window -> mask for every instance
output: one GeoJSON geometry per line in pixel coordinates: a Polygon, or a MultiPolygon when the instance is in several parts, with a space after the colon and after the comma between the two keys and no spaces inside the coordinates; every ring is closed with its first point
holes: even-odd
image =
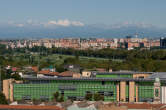
{"type": "Polygon", "coordinates": [[[72,100],[76,100],[78,98],[74,96],[68,96],[68,99],[72,100]]]}
{"type": "Polygon", "coordinates": [[[92,91],[86,91],[87,95],[89,93],[92,93],[92,91]]]}
{"type": "Polygon", "coordinates": [[[26,95],[28,96],[23,96],[22,99],[27,100],[31,100],[31,96],[26,95]]]}
{"type": "Polygon", "coordinates": [[[109,92],[104,92],[104,96],[113,96],[113,94],[114,96],[113,91],[107,91],[109,92]]]}
{"type": "Polygon", "coordinates": [[[137,78],[144,79],[144,76],[140,76],[137,78]]]}
{"type": "Polygon", "coordinates": [[[98,92],[100,95],[104,95],[104,91],[100,91],[98,92]]]}
{"type": "Polygon", "coordinates": [[[76,100],[81,101],[85,100],[84,99],[84,97],[80,96],[76,97],[76,100]]]}
{"type": "Polygon", "coordinates": [[[102,85],[105,85],[105,81],[102,81],[102,85]]]}
{"type": "Polygon", "coordinates": [[[59,88],[61,90],[76,90],[76,86],[74,85],[60,85],[59,88]]]}
{"type": "Polygon", "coordinates": [[[61,95],[65,96],[64,95],[64,91],[61,91],[61,95]]]}
{"type": "Polygon", "coordinates": [[[47,96],[40,96],[40,99],[43,100],[49,100],[49,97],[47,96]]]}

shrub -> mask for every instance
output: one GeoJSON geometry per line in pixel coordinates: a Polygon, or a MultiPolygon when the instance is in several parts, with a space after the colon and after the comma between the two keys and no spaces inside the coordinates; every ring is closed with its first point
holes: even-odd
{"type": "Polygon", "coordinates": [[[0,93],[0,104],[5,104],[3,105],[8,104],[8,100],[7,102],[5,95],[1,92],[0,93]]]}
{"type": "Polygon", "coordinates": [[[57,102],[59,96],[59,92],[55,92],[57,93],[54,93],[54,98],[57,102]]]}
{"type": "Polygon", "coordinates": [[[93,94],[91,93],[87,93],[85,97],[85,99],[91,101],[93,96],[93,94]]]}
{"type": "Polygon", "coordinates": [[[95,101],[104,100],[104,96],[97,93],[94,94],[94,99],[95,101]]]}

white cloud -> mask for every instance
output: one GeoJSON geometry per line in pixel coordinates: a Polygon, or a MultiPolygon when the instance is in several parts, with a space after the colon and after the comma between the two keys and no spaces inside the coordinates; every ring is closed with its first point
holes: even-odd
{"type": "Polygon", "coordinates": [[[24,24],[22,23],[16,23],[13,21],[8,21],[8,24],[13,26],[20,27],[24,27],[24,24]]]}
{"type": "Polygon", "coordinates": [[[83,23],[79,21],[71,21],[67,19],[61,20],[63,19],[57,20],[51,20],[47,22],[40,22],[36,20],[37,21],[35,21],[31,19],[28,20],[24,22],[22,22],[8,21],[8,23],[9,25],[19,27],[34,26],[39,26],[43,27],[41,26],[48,27],[52,27],[61,26],[65,27],[74,26],[84,26],[84,23],[83,23]]]}
{"type": "Polygon", "coordinates": [[[24,27],[24,24],[15,24],[15,26],[20,27],[24,27]]]}
{"type": "Polygon", "coordinates": [[[66,19],[67,20],[58,20],[57,25],[62,26],[66,26],[64,27],[70,26],[71,22],[70,21],[66,19]]]}
{"type": "Polygon", "coordinates": [[[8,21],[8,24],[12,25],[13,23],[14,25],[14,21],[8,21]]]}
{"type": "Polygon", "coordinates": [[[55,21],[50,21],[46,24],[51,25],[53,25],[51,24],[55,25],[58,23],[55,21]]]}
{"type": "Polygon", "coordinates": [[[63,20],[61,20],[55,21],[56,20],[47,21],[49,22],[45,24],[46,27],[51,25],[51,26],[55,25],[60,26],[66,26],[64,27],[73,26],[84,26],[84,24],[82,22],[78,21],[70,21],[67,19],[63,20]]]}
{"type": "Polygon", "coordinates": [[[82,22],[78,21],[74,21],[73,20],[72,25],[77,26],[84,26],[84,24],[82,22]]]}
{"type": "Polygon", "coordinates": [[[43,26],[45,23],[40,22],[36,20],[34,20],[30,19],[25,22],[27,23],[23,23],[26,25],[37,26],[43,26]]]}
{"type": "Polygon", "coordinates": [[[34,21],[30,19],[28,20],[27,21],[28,24],[32,24],[33,22],[34,21]]]}
{"type": "Polygon", "coordinates": [[[61,20],[63,19],[57,20],[51,20],[47,22],[43,22],[35,21],[31,19],[27,20],[26,22],[22,22],[20,23],[12,21],[8,21],[8,24],[12,26],[20,27],[29,26],[37,26],[52,27],[61,26],[65,27],[72,26],[84,26],[84,23],[83,23],[79,21],[71,21],[67,19],[61,20]]]}

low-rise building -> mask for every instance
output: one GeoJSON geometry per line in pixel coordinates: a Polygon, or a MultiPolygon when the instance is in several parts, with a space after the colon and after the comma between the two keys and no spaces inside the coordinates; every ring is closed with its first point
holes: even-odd
{"type": "Polygon", "coordinates": [[[49,77],[53,78],[51,77],[58,77],[59,73],[57,72],[53,72],[49,70],[42,70],[37,73],[37,78],[49,77]]]}
{"type": "Polygon", "coordinates": [[[77,73],[72,71],[65,71],[61,73],[60,72],[59,77],[74,77],[72,76],[77,77],[78,76],[79,78],[80,74],[81,73],[77,73]]]}
{"type": "Polygon", "coordinates": [[[166,88],[165,84],[166,78],[165,73],[142,72],[120,72],[102,73],[98,72],[94,73],[97,77],[82,78],[84,77],[76,78],[72,77],[73,74],[69,73],[69,76],[67,72],[64,72],[62,76],[64,77],[52,78],[24,78],[23,82],[22,83],[18,83],[11,79],[3,81],[3,92],[7,98],[11,100],[11,101],[16,100],[24,99],[26,100],[39,99],[44,97],[50,100],[53,98],[53,93],[58,92],[64,96],[64,100],[70,99],[75,100],[83,100],[87,93],[91,93],[93,94],[97,93],[103,96],[104,96],[104,101],[119,102],[145,102],[162,103],[166,103],[165,99],[166,94],[165,89],[166,88]]]}
{"type": "Polygon", "coordinates": [[[82,71],[82,77],[91,77],[91,71],[88,71],[84,70],[86,71],[82,71]]]}

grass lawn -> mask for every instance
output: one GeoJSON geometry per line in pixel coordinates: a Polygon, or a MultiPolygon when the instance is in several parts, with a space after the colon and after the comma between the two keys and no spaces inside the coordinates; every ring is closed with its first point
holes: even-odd
{"type": "MultiPolygon", "coordinates": [[[[30,55],[33,56],[34,60],[34,65],[37,65],[38,63],[39,57],[40,59],[39,64],[39,66],[41,62],[48,62],[49,60],[50,64],[51,65],[58,65],[63,64],[63,63],[65,59],[70,57],[72,58],[76,57],[74,55],[70,55],[54,54],[46,56],[40,56],[40,58],[38,54],[32,54],[34,55],[30,55]]],[[[83,56],[79,56],[79,57],[81,64],[86,64],[90,62],[98,62],[102,63],[103,61],[103,63],[108,61],[110,59],[104,58],[88,57],[83,56]]],[[[29,57],[25,57],[29,55],[21,53],[16,53],[14,59],[18,61],[27,61],[27,62],[29,61],[29,57]]],[[[123,60],[114,59],[116,60],[112,60],[115,61],[120,62],[123,60]]]]}

